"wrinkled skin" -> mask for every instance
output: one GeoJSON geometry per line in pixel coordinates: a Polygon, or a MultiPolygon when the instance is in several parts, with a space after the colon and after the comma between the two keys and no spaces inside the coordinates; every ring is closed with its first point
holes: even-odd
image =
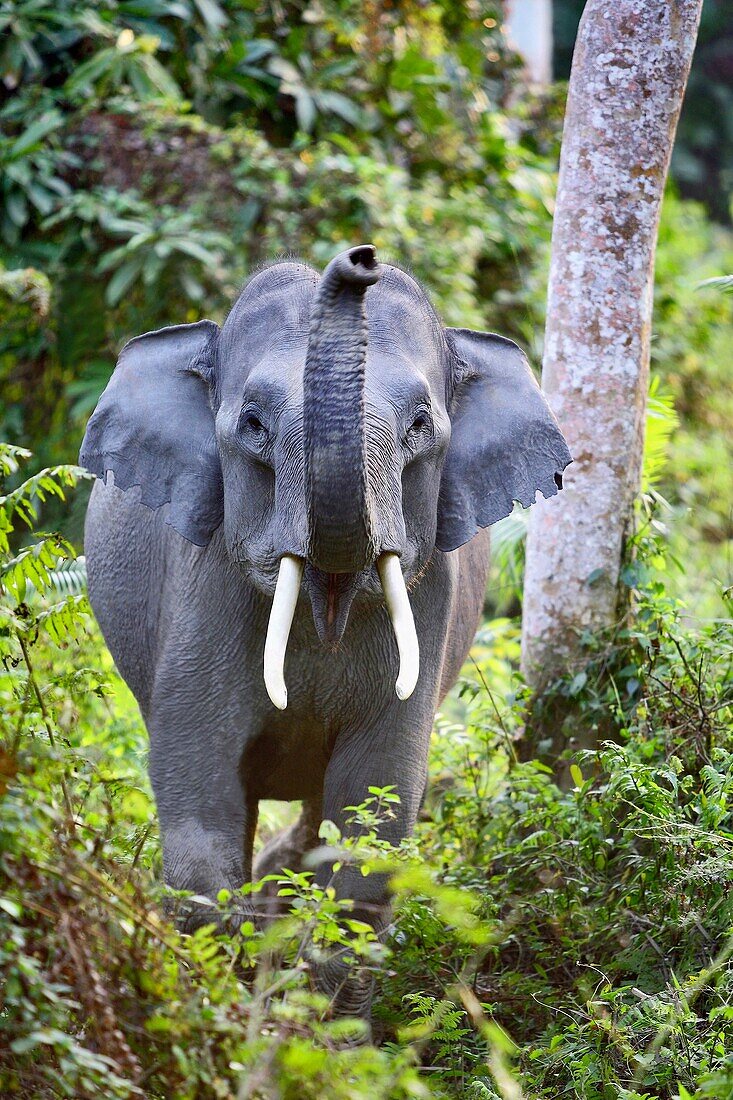
{"type": "MultiPolygon", "coordinates": [[[[253,873],[257,876],[292,864],[315,843],[322,817],[350,832],[344,807],[362,802],[370,785],[394,784],[401,801],[381,832],[395,842],[412,831],[425,787],[429,738],[436,707],[457,676],[479,622],[488,565],[488,524],[511,509],[512,498],[531,504],[536,488],[551,495],[570,456],[517,347],[498,337],[442,328],[419,285],[396,267],[379,268],[368,245],[332,262],[323,277],[303,264],[277,264],[252,278],[220,331],[209,321],[146,335],[128,345],[87,432],[81,460],[98,475],[87,514],[86,547],[91,601],[118,668],[137,698],[151,738],[150,771],[161,823],[165,880],[171,887],[213,897],[223,888],[236,889],[252,876],[252,848],[259,799],[304,800],[301,821],[266,847],[253,873]],[[282,554],[297,555],[306,565],[287,650],[287,709],[275,709],[263,684],[263,645],[282,554]],[[385,550],[400,555],[420,646],[420,674],[413,695],[403,702],[395,696],[396,648],[375,564],[385,550]]],[[[368,1014],[371,985],[336,957],[315,976],[340,1011],[368,1014]]],[[[344,869],[335,877],[338,894],[356,899],[357,914],[381,931],[389,916],[384,880],[344,869]]],[[[192,910],[188,926],[211,916],[192,910]]],[[[329,881],[332,868],[323,865],[318,878],[329,881]]]]}

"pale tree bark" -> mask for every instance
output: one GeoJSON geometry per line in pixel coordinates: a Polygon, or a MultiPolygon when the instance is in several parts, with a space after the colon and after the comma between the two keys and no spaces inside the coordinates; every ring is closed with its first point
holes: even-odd
{"type": "Polygon", "coordinates": [[[529,79],[533,84],[546,85],[552,81],[552,50],[553,46],[552,25],[552,0],[504,0],[504,25],[508,42],[523,59],[529,79]]]}
{"type": "MultiPolygon", "coordinates": [[[[523,672],[538,697],[555,677],[576,671],[584,660],[581,631],[602,632],[613,625],[620,611],[619,575],[624,543],[640,484],[649,364],[654,262],[660,207],[703,0],[588,0],[578,33],[568,94],[553,233],[542,385],[567,439],[575,461],[565,472],[565,491],[532,509],[527,545],[522,646],[523,672]]],[[[565,746],[562,713],[555,712],[529,726],[530,749],[550,740],[555,757],[565,746]]]]}

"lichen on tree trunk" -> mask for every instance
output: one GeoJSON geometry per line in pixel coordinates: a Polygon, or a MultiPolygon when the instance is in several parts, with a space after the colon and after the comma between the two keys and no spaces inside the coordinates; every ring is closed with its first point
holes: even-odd
{"type": "MultiPolygon", "coordinates": [[[[522,650],[523,670],[537,697],[558,677],[575,671],[586,659],[580,634],[609,630],[619,614],[619,577],[624,543],[640,483],[648,380],[655,251],[660,207],[677,123],[696,39],[703,0],[588,0],[578,33],[568,94],[553,233],[543,376],[544,390],[567,438],[575,462],[566,470],[564,493],[533,508],[527,542],[522,650]]],[[[561,706],[534,712],[545,716],[529,726],[529,748],[551,741],[551,755],[563,750],[561,706]]]]}

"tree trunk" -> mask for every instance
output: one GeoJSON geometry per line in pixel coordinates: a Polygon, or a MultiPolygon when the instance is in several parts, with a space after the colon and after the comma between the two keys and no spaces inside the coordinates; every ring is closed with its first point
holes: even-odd
{"type": "Polygon", "coordinates": [[[552,0],[505,0],[504,11],[504,24],[508,41],[524,61],[528,77],[533,84],[546,85],[552,81],[552,51],[553,47],[552,24],[552,0]]]}
{"type": "MultiPolygon", "coordinates": [[[[522,650],[523,671],[538,700],[552,679],[575,672],[585,662],[581,632],[601,633],[615,623],[620,607],[619,575],[624,543],[640,484],[649,364],[654,262],[660,206],[703,0],[588,0],[578,33],[569,87],[553,235],[542,387],[568,440],[575,461],[566,471],[564,492],[533,507],[527,543],[522,650]]],[[[564,720],[562,700],[552,708],[535,707],[527,735],[529,752],[556,759],[574,730],[564,720]]]]}

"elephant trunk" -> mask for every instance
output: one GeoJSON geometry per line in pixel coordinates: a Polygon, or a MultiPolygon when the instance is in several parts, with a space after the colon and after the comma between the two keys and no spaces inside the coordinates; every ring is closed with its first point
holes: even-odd
{"type": "Polygon", "coordinates": [[[364,297],[367,288],[377,282],[383,274],[372,245],[353,247],[333,258],[323,273],[312,315],[304,376],[304,460],[310,560],[317,568],[329,574],[358,572],[374,562],[379,550],[367,473],[364,384],[367,344],[367,324],[364,297]]]}
{"type": "Polygon", "coordinates": [[[401,701],[411,697],[419,675],[419,645],[398,551],[405,538],[401,513],[390,516],[388,504],[399,500],[399,487],[395,462],[390,476],[388,439],[382,440],[382,515],[377,514],[369,480],[365,407],[365,381],[367,325],[364,297],[367,288],[382,277],[373,246],[355,247],[337,256],[324,271],[313,308],[304,375],[304,465],[308,536],[308,565],[303,558],[287,554],[282,557],[265,643],[264,676],[267,692],[274,706],[283,710],[287,705],[284,665],[290,631],[303,578],[310,586],[316,626],[322,641],[339,642],[345,628],[349,607],[358,586],[357,574],[375,562],[398,648],[400,669],[394,689],[401,701]]]}

